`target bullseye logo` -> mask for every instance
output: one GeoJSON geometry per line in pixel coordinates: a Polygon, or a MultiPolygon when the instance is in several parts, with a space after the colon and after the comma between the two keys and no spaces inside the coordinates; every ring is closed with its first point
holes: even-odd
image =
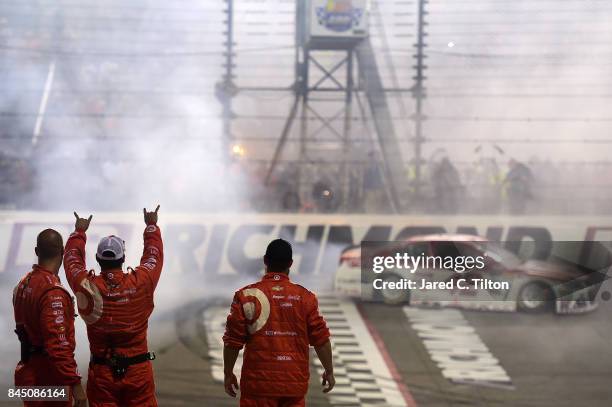
{"type": "Polygon", "coordinates": [[[261,329],[267,323],[270,313],[270,304],[268,299],[264,292],[257,288],[250,288],[242,290],[242,294],[246,297],[254,297],[254,301],[250,301],[244,304],[243,305],[243,310],[248,320],[250,321],[254,320],[248,327],[249,334],[253,334],[261,329]],[[255,319],[256,313],[256,306],[255,301],[259,302],[260,308],[259,316],[255,319]]]}

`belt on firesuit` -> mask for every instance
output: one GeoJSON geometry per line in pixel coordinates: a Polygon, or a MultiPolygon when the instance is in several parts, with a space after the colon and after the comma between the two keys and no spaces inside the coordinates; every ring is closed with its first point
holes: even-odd
{"type": "Polygon", "coordinates": [[[47,355],[44,346],[39,346],[31,344],[26,331],[23,325],[18,325],[14,332],[17,334],[20,344],[20,353],[21,359],[19,360],[23,363],[27,363],[32,355],[47,355]]]}
{"type": "Polygon", "coordinates": [[[41,355],[45,356],[48,354],[43,346],[38,346],[26,344],[22,344],[21,353],[21,361],[22,363],[26,363],[30,360],[31,356],[37,355],[41,355]]]}
{"type": "Polygon", "coordinates": [[[149,352],[130,357],[126,357],[118,355],[112,355],[110,358],[93,355],[91,355],[90,361],[92,364],[105,365],[111,368],[115,376],[120,377],[124,376],[129,366],[155,360],[156,356],[154,352],[149,352]]]}

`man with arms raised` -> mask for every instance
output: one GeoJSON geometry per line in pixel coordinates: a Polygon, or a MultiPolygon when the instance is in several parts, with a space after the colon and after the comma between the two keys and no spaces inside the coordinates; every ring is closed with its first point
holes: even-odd
{"type": "Polygon", "coordinates": [[[153,213],[143,209],[146,226],[144,232],[144,248],[139,267],[124,273],[122,266],[125,260],[125,250],[124,241],[115,235],[102,238],[98,245],[96,258],[102,272],[98,275],[87,271],[85,261],[86,232],[92,219],[82,219],[76,214],[75,230],[68,240],[64,257],[66,277],[77,298],[78,312],[86,322],[91,354],[87,387],[87,393],[92,407],[156,407],[155,386],[151,361],[155,356],[148,351],[147,338],[148,319],[154,309],[153,296],[162,270],[163,258],[163,247],[160,230],[157,224],[159,205],[153,213]]]}
{"type": "Polygon", "coordinates": [[[289,270],[293,262],[291,244],[279,238],[268,245],[264,259],[266,272],[261,281],[242,288],[235,293],[223,338],[224,344],[225,392],[235,398],[238,385],[233,369],[240,350],[245,347],[240,386],[240,407],[304,407],[309,378],[309,346],[313,346],[325,370],[322,376],[323,392],[328,393],[335,385],[333,370],[330,334],[325,321],[319,312],[317,298],[313,293],[289,280],[289,270]]]}
{"type": "Polygon", "coordinates": [[[72,297],[61,284],[58,273],[62,264],[63,240],[60,234],[52,229],[45,229],[38,236],[35,251],[38,260],[31,271],[23,277],[14,290],[13,301],[17,335],[21,344],[21,359],[15,370],[15,386],[65,386],[69,388],[68,401],[24,401],[26,407],[44,406],[68,407],[73,406],[86,407],[86,396],[81,384],[81,379],[74,357],[75,344],[74,317],[74,306],[72,297]]]}

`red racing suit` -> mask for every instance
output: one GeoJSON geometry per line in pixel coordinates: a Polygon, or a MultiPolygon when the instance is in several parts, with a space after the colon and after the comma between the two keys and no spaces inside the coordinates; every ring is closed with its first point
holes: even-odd
{"type": "MultiPolygon", "coordinates": [[[[163,247],[160,229],[155,225],[148,225],[144,232],[144,251],[139,266],[125,274],[120,268],[113,270],[106,270],[97,275],[87,271],[85,260],[86,233],[79,231],[73,232],[67,241],[64,258],[64,266],[67,279],[76,296],[78,310],[86,324],[92,358],[109,358],[113,355],[124,357],[134,357],[148,352],[147,339],[148,320],[154,308],[154,292],[161,274],[163,262],[163,247]]],[[[145,407],[157,406],[153,373],[151,361],[130,365],[122,377],[115,376],[109,366],[102,364],[90,363],[88,375],[87,392],[91,407],[128,407],[132,406],[145,407]]]]}
{"type": "Polygon", "coordinates": [[[319,312],[316,295],[299,285],[292,283],[285,273],[266,273],[262,280],[239,290],[235,293],[223,338],[225,346],[238,349],[245,348],[240,382],[241,396],[241,405],[248,405],[245,398],[303,398],[307,392],[309,379],[309,346],[319,347],[329,340],[330,334],[325,321],[319,312]]]}
{"type": "MultiPolygon", "coordinates": [[[[26,335],[20,339],[27,339],[30,345],[29,360],[19,362],[15,371],[15,386],[73,386],[81,380],[74,357],[75,341],[74,321],[75,315],[73,300],[69,293],[61,284],[57,275],[35,264],[33,270],[24,277],[15,288],[13,295],[14,315],[17,329],[26,335]]],[[[70,401],[63,402],[44,402],[46,406],[72,406],[70,401]]],[[[25,402],[26,407],[44,405],[40,402],[25,402]]]]}

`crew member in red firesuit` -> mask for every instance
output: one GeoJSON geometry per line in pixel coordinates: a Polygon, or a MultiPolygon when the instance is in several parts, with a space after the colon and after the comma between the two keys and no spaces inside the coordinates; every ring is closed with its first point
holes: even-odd
{"type": "Polygon", "coordinates": [[[16,330],[21,346],[21,359],[15,370],[15,386],[68,386],[67,401],[24,401],[24,405],[29,407],[44,406],[68,407],[73,405],[83,407],[88,404],[74,357],[75,344],[74,327],[74,306],[72,297],[61,284],[58,273],[62,264],[63,242],[61,235],[53,229],[45,229],[38,236],[35,251],[38,261],[14,289],[13,300],[16,330]]]}
{"type": "Polygon", "coordinates": [[[266,272],[261,281],[244,287],[235,293],[223,338],[224,344],[224,382],[226,394],[236,398],[236,391],[241,388],[240,407],[304,407],[309,378],[309,346],[313,346],[323,366],[322,382],[324,394],[331,391],[335,384],[333,369],[330,334],[325,321],[319,312],[316,295],[305,288],[290,281],[288,275],[293,262],[291,244],[279,238],[268,245],[264,258],[266,272]],[[239,387],[233,369],[240,350],[245,348],[239,387]]]}
{"type": "Polygon", "coordinates": [[[157,407],[152,365],[150,361],[156,356],[148,351],[147,340],[148,319],[154,309],[153,296],[162,270],[163,258],[163,247],[160,229],[157,225],[159,205],[153,213],[143,209],[146,226],[144,232],[144,251],[139,266],[124,273],[122,266],[125,260],[125,250],[124,241],[115,235],[102,238],[98,245],[96,258],[102,272],[97,275],[87,271],[85,261],[86,234],[91,218],[83,219],[76,214],[75,230],[68,240],[64,257],[66,277],[77,298],[78,311],[86,323],[91,355],[88,375],[87,394],[92,407],[157,407]]]}

